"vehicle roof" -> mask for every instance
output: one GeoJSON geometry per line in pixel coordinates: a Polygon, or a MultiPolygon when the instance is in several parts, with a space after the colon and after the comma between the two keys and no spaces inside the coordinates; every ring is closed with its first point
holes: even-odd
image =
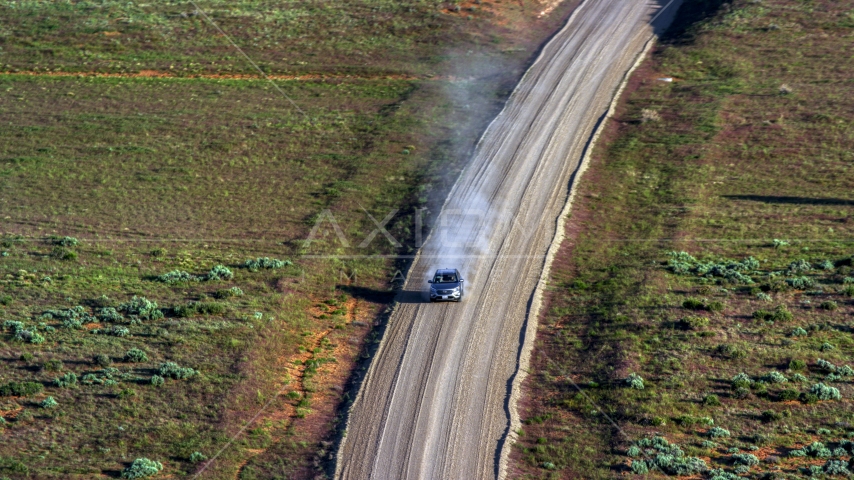
{"type": "Polygon", "coordinates": [[[436,274],[454,274],[458,271],[455,269],[437,269],[436,274]]]}

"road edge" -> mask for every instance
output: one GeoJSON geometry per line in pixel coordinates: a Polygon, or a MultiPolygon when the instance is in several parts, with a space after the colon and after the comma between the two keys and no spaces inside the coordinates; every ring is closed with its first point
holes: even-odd
{"type": "Polygon", "coordinates": [[[593,150],[600,135],[605,128],[606,120],[611,119],[631,76],[647,57],[658,37],[653,33],[631,67],[626,72],[610,103],[609,107],[602,120],[590,138],[590,142],[571,180],[566,203],[558,217],[555,235],[548,249],[541,274],[533,294],[524,334],[524,343],[520,346],[519,363],[509,394],[510,425],[499,456],[499,465],[498,480],[506,480],[510,453],[518,438],[518,431],[522,425],[518,410],[518,402],[521,396],[522,385],[527,377],[530,365],[530,359],[533,349],[544,292],[548,282],[553,261],[565,237],[565,225],[577,192],[577,187],[590,162],[593,150]]]}

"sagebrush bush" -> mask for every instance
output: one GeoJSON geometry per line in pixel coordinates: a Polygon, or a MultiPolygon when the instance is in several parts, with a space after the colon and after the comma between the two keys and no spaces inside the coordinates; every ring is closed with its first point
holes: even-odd
{"type": "Polygon", "coordinates": [[[827,386],[822,383],[819,383],[812,386],[809,393],[814,395],[820,400],[837,400],[841,399],[841,395],[838,389],[834,387],[827,386]]]}
{"type": "Polygon", "coordinates": [[[793,273],[807,272],[813,269],[810,263],[804,259],[801,259],[794,262],[791,262],[788,268],[789,271],[793,273]]]}
{"type": "Polygon", "coordinates": [[[635,468],[642,471],[646,468],[646,471],[657,469],[669,475],[691,475],[705,471],[708,468],[704,461],[698,458],[686,456],[683,451],[678,445],[669,443],[665,438],[658,436],[651,438],[645,438],[640,440],[636,443],[639,450],[648,448],[654,449],[657,453],[654,457],[651,457],[647,460],[634,460],[632,464],[633,472],[635,468]],[[639,462],[644,462],[642,466],[639,462]],[[637,463],[637,467],[633,467],[637,463]]]}
{"type": "Polygon", "coordinates": [[[119,322],[124,319],[122,315],[113,307],[105,307],[100,309],[98,316],[102,321],[113,322],[119,322]]]}
{"type": "Polygon", "coordinates": [[[173,309],[176,316],[183,318],[191,317],[197,315],[220,315],[226,312],[226,306],[222,304],[213,302],[190,302],[187,304],[182,306],[178,306],[173,309]]]}
{"type": "Polygon", "coordinates": [[[163,317],[162,313],[158,308],[158,304],[144,297],[134,296],[131,300],[119,306],[118,310],[127,314],[136,316],[142,319],[151,320],[157,320],[163,317]]]}
{"type": "Polygon", "coordinates": [[[137,363],[144,362],[148,361],[147,353],[140,349],[136,348],[132,348],[126,352],[125,359],[129,362],[137,363]]]}
{"type": "Polygon", "coordinates": [[[150,382],[153,386],[157,387],[161,386],[165,384],[165,381],[163,377],[158,375],[153,375],[150,380],[150,382]]]}
{"type": "Polygon", "coordinates": [[[197,281],[201,281],[201,278],[181,270],[175,270],[162,274],[156,277],[157,281],[171,285],[175,285],[197,281]]]}
{"type": "Polygon", "coordinates": [[[808,332],[804,329],[800,327],[796,327],[790,334],[790,336],[795,337],[803,336],[807,336],[808,332]]]}
{"type": "Polygon", "coordinates": [[[743,454],[740,453],[732,455],[733,462],[737,465],[754,466],[759,464],[759,458],[752,454],[743,454]]]}
{"type": "Polygon", "coordinates": [[[137,458],[131,465],[122,471],[121,476],[122,478],[134,480],[135,479],[141,479],[151,477],[159,473],[163,469],[163,465],[159,462],[151,460],[147,458],[137,458]]]}
{"type": "Polygon", "coordinates": [[[645,388],[644,381],[641,376],[635,373],[631,373],[624,381],[624,382],[628,387],[633,389],[642,390],[645,388]]]}
{"type": "Polygon", "coordinates": [[[838,305],[837,302],[833,301],[823,301],[819,306],[819,308],[830,311],[834,311],[838,309],[838,305]]]}
{"type": "Polygon", "coordinates": [[[233,278],[233,273],[230,269],[225,266],[220,264],[213,267],[205,276],[205,280],[211,281],[224,280],[228,280],[233,278]]]}
{"type": "Polygon", "coordinates": [[[272,258],[264,257],[260,257],[255,259],[249,259],[244,262],[243,267],[248,269],[253,272],[256,272],[261,269],[279,269],[293,264],[290,260],[284,260],[284,261],[272,258]]]}
{"type": "Polygon", "coordinates": [[[220,299],[227,299],[233,297],[239,296],[243,296],[244,294],[243,290],[238,287],[232,287],[228,289],[217,290],[217,291],[213,293],[213,297],[220,299]]]}
{"type": "Polygon", "coordinates": [[[642,460],[633,460],[631,464],[631,469],[634,474],[639,475],[645,475],[649,473],[649,469],[646,463],[646,461],[642,460]]]}
{"type": "Polygon", "coordinates": [[[97,354],[93,359],[93,363],[97,365],[102,367],[106,367],[110,365],[112,361],[109,356],[108,356],[104,354],[97,354]]]}
{"type": "Polygon", "coordinates": [[[719,406],[722,404],[721,403],[718,396],[713,394],[708,394],[704,396],[703,401],[702,401],[704,405],[709,406],[719,406]]]}
{"type": "Polygon", "coordinates": [[[800,290],[804,290],[812,287],[816,284],[814,282],[811,278],[804,276],[803,276],[786,279],[786,283],[793,288],[800,290]]]}
{"type": "Polygon", "coordinates": [[[76,374],[72,372],[68,372],[60,377],[55,378],[53,382],[55,386],[62,388],[69,388],[77,385],[78,381],[78,378],[76,374]]]}
{"type": "Polygon", "coordinates": [[[749,388],[753,383],[752,379],[746,374],[742,372],[734,376],[731,381],[731,387],[734,389],[745,388],[749,388]]]}
{"type": "Polygon", "coordinates": [[[799,373],[794,373],[796,374],[792,375],[791,380],[792,382],[803,383],[807,381],[807,378],[803,375],[799,373]]]}
{"type": "Polygon", "coordinates": [[[176,362],[164,362],[159,367],[158,371],[159,375],[165,378],[184,379],[192,377],[198,373],[196,370],[188,367],[180,367],[176,362]]]}
{"type": "Polygon", "coordinates": [[[709,429],[707,433],[710,438],[719,438],[730,437],[731,435],[730,431],[726,429],[719,427],[714,427],[709,429]]]}
{"type": "Polygon", "coordinates": [[[44,387],[41,383],[25,381],[26,382],[10,382],[0,387],[0,396],[30,396],[38,394],[43,391],[44,387]]]}
{"type": "Polygon", "coordinates": [[[716,347],[716,352],[720,355],[726,358],[733,359],[737,359],[742,358],[746,356],[746,352],[742,349],[734,345],[728,344],[722,344],[716,347]]]}
{"type": "Polygon", "coordinates": [[[58,403],[52,396],[48,396],[39,404],[42,408],[49,409],[55,408],[58,404],[58,403]]]}
{"type": "Polygon", "coordinates": [[[79,245],[79,240],[74,237],[66,236],[64,237],[55,239],[54,242],[56,244],[65,247],[74,247],[79,245]]]}
{"type": "Polygon", "coordinates": [[[706,304],[701,300],[693,298],[688,299],[684,300],[682,306],[687,309],[694,310],[702,310],[706,308],[706,304]]]}
{"type": "Polygon", "coordinates": [[[820,351],[824,352],[834,350],[836,347],[832,344],[828,342],[824,342],[819,348],[820,351]]]}
{"type": "Polygon", "coordinates": [[[816,360],[816,367],[822,371],[833,372],[837,371],[837,366],[829,361],[820,358],[816,360]]]}
{"type": "Polygon", "coordinates": [[[765,375],[760,378],[761,382],[773,384],[784,383],[788,382],[788,380],[784,375],[777,371],[772,371],[765,375]]]}
{"type": "Polygon", "coordinates": [[[828,475],[850,476],[852,472],[848,469],[848,465],[845,461],[839,460],[828,460],[823,467],[823,471],[828,475]]]}
{"type": "Polygon", "coordinates": [[[208,459],[206,456],[200,452],[196,451],[194,451],[189,457],[189,461],[193,463],[198,463],[208,459]]]}

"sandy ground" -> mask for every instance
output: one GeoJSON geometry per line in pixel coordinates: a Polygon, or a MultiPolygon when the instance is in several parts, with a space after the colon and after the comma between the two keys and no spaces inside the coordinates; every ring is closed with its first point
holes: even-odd
{"type": "Polygon", "coordinates": [[[656,30],[668,24],[680,1],[676,0],[659,16],[663,3],[640,0],[586,0],[545,48],[515,90],[505,108],[486,131],[475,154],[450,193],[437,222],[413,266],[383,340],[350,412],[347,431],[338,455],[336,479],[393,479],[414,478],[480,479],[503,476],[505,449],[512,440],[511,425],[515,424],[515,400],[536,324],[536,290],[547,264],[547,253],[556,238],[557,221],[568,201],[569,189],[586,149],[626,75],[656,30]],[[458,268],[465,279],[465,299],[459,303],[428,303],[426,282],[436,268],[458,268]]]}

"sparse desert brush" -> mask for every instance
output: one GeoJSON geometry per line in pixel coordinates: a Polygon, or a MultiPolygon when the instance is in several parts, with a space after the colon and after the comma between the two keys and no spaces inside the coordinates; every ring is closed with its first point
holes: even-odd
{"type": "Polygon", "coordinates": [[[838,306],[837,302],[833,301],[823,301],[819,306],[819,308],[830,311],[838,310],[838,306]]]}
{"type": "Polygon", "coordinates": [[[261,269],[279,269],[293,264],[290,260],[282,260],[266,257],[261,257],[254,259],[249,259],[244,262],[243,267],[253,272],[257,272],[261,269]]]}
{"type": "Polygon", "coordinates": [[[192,377],[198,373],[196,370],[188,367],[180,367],[176,362],[163,362],[158,368],[158,372],[160,376],[165,378],[184,379],[192,377]]]}
{"type": "Polygon", "coordinates": [[[0,396],[31,396],[43,392],[44,387],[41,383],[29,381],[23,382],[10,382],[0,387],[0,396]]]}
{"type": "Polygon", "coordinates": [[[653,122],[657,122],[661,120],[661,117],[658,111],[651,109],[645,108],[641,110],[641,123],[653,122]]]}
{"type": "Polygon", "coordinates": [[[233,273],[230,269],[225,266],[220,264],[215,266],[206,274],[204,279],[207,281],[228,280],[233,278],[233,273]]]}
{"type": "Polygon", "coordinates": [[[215,291],[212,296],[218,299],[225,299],[238,296],[243,296],[244,294],[243,290],[236,286],[228,289],[223,289],[215,291]]]}
{"type": "Polygon", "coordinates": [[[813,287],[815,283],[810,277],[803,276],[786,279],[786,283],[793,288],[798,290],[802,290],[813,287]]]}
{"type": "Polygon", "coordinates": [[[62,388],[68,388],[76,386],[78,382],[78,379],[76,374],[72,372],[67,372],[66,374],[60,377],[55,378],[53,382],[55,386],[62,388]]]}
{"type": "Polygon", "coordinates": [[[812,266],[806,259],[801,259],[790,263],[788,267],[789,272],[794,273],[808,272],[812,270],[812,266]]]}
{"type": "Polygon", "coordinates": [[[840,400],[841,396],[840,392],[837,388],[828,386],[822,383],[819,383],[812,386],[809,393],[816,396],[820,400],[840,400]]]}
{"type": "Polygon", "coordinates": [[[54,408],[58,406],[58,402],[51,396],[47,396],[39,405],[43,408],[46,409],[50,409],[54,408]]]}
{"type": "Polygon", "coordinates": [[[158,309],[158,304],[144,297],[134,296],[131,300],[122,304],[118,308],[118,310],[129,315],[133,315],[146,320],[156,320],[162,318],[163,316],[162,312],[158,309]]]}
{"type": "Polygon", "coordinates": [[[185,271],[179,270],[174,270],[158,276],[157,275],[156,280],[169,285],[175,285],[197,281],[201,281],[200,277],[191,274],[185,271]]]}
{"type": "Polygon", "coordinates": [[[708,326],[710,321],[708,317],[704,317],[692,315],[681,318],[679,323],[682,328],[688,330],[699,330],[704,328],[708,326]]]}
{"type": "Polygon", "coordinates": [[[121,477],[126,479],[133,480],[148,478],[158,474],[163,469],[163,465],[159,462],[151,460],[147,458],[137,458],[131,465],[122,471],[121,477]]]}
{"type": "Polygon", "coordinates": [[[132,348],[125,353],[125,358],[128,362],[139,363],[148,361],[148,357],[146,352],[140,349],[136,348],[132,348]]]}

